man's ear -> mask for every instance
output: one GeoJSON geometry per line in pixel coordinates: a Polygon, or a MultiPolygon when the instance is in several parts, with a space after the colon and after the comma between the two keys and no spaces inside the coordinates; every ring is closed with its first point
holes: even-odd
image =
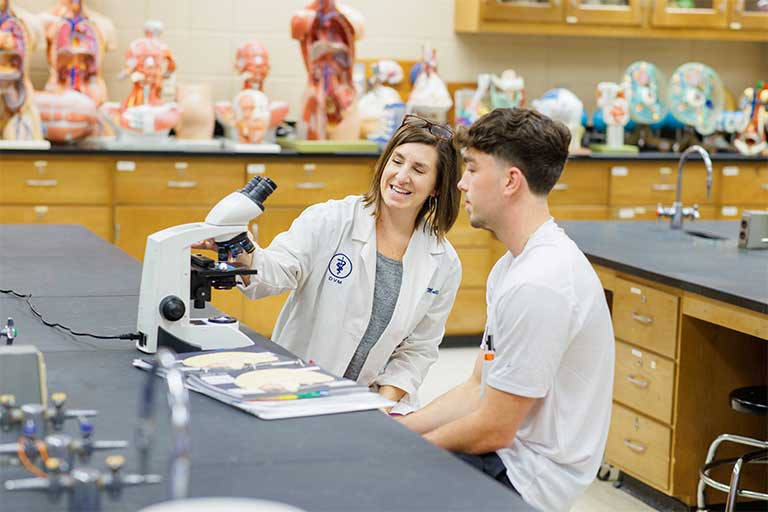
{"type": "Polygon", "coordinates": [[[525,186],[525,177],[520,169],[515,166],[510,166],[504,172],[504,191],[505,195],[515,195],[521,188],[525,186]]]}

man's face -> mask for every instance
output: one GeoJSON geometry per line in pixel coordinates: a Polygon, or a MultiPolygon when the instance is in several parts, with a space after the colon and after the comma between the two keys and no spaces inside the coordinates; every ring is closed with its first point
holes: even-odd
{"type": "Polygon", "coordinates": [[[505,176],[502,167],[493,156],[470,148],[464,152],[465,169],[461,179],[458,184],[458,189],[464,193],[464,205],[469,215],[471,225],[476,228],[481,228],[493,231],[496,219],[502,207],[502,193],[505,176]]]}

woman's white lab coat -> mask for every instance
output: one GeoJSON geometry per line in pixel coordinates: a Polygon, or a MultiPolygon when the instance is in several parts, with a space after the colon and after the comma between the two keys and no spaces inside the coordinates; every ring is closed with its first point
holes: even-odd
{"type": "MultiPolygon", "coordinates": [[[[243,290],[250,298],[257,298],[292,291],[278,318],[273,334],[274,341],[306,360],[311,359],[335,375],[343,375],[368,325],[372,310],[377,252],[375,221],[371,208],[365,208],[361,196],[349,196],[342,200],[333,200],[309,207],[294,221],[289,230],[276,236],[268,248],[255,250],[252,267],[259,272],[243,290]]],[[[437,238],[420,227],[415,230],[403,258],[403,273],[400,293],[391,320],[377,343],[370,351],[358,379],[358,383],[370,386],[392,385],[407,392],[398,411],[417,407],[415,394],[430,367],[438,358],[438,346],[442,339],[446,320],[454,302],[461,276],[461,266],[457,254],[449,242],[438,243],[437,238]]]]}

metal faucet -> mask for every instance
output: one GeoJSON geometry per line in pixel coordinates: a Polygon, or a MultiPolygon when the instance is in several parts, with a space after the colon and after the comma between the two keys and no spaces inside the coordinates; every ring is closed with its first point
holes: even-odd
{"type": "Polygon", "coordinates": [[[660,203],[657,207],[657,216],[660,218],[670,218],[670,229],[682,229],[684,218],[697,219],[700,217],[697,204],[690,208],[684,208],[681,201],[682,181],[683,170],[685,163],[692,153],[698,153],[704,161],[707,173],[706,181],[707,199],[710,197],[713,177],[712,163],[708,153],[702,146],[694,145],[685,150],[681,155],[678,164],[678,170],[676,192],[676,199],[671,208],[663,207],[660,203]]]}
{"type": "Polygon", "coordinates": [[[176,358],[170,350],[161,347],[157,353],[155,363],[149,373],[142,393],[135,441],[139,452],[139,468],[141,473],[147,473],[149,462],[149,450],[154,432],[154,399],[155,377],[161,369],[167,385],[167,396],[170,412],[172,439],[170,470],[170,483],[171,499],[187,498],[190,474],[189,398],[182,374],[175,366],[176,358]]]}

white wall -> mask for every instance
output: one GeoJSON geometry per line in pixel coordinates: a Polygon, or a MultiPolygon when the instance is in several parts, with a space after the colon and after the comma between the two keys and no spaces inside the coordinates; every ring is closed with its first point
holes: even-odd
{"type": "MultiPolygon", "coordinates": [[[[554,86],[569,87],[580,97],[590,112],[594,110],[594,88],[599,81],[618,81],[628,64],[639,59],[653,61],[669,74],[682,63],[694,60],[706,63],[717,71],[728,88],[736,95],[760,79],[768,79],[768,44],[673,40],[649,40],[496,35],[456,35],[453,31],[453,0],[347,0],[346,4],[361,11],[366,19],[366,32],[357,49],[359,58],[419,59],[421,43],[428,40],[438,52],[440,73],[445,81],[472,81],[479,72],[499,72],[511,67],[524,76],[529,101],[554,86]]],[[[298,43],[290,38],[289,23],[293,12],[308,4],[310,0],[85,0],[86,5],[108,16],[118,29],[118,50],[106,55],[104,71],[111,99],[122,100],[129,90],[129,84],[116,79],[123,62],[123,54],[129,42],[140,35],[144,19],[160,19],[166,26],[164,38],[171,47],[178,62],[178,82],[210,82],[216,100],[232,98],[241,85],[233,70],[234,53],[239,44],[250,38],[260,39],[270,52],[272,69],[266,84],[266,94],[291,103],[290,119],[298,112],[305,76],[298,43]]],[[[42,49],[34,58],[32,71],[35,87],[42,87],[48,73],[42,49]]],[[[37,13],[53,5],[55,0],[11,0],[15,4],[37,13]]]]}

